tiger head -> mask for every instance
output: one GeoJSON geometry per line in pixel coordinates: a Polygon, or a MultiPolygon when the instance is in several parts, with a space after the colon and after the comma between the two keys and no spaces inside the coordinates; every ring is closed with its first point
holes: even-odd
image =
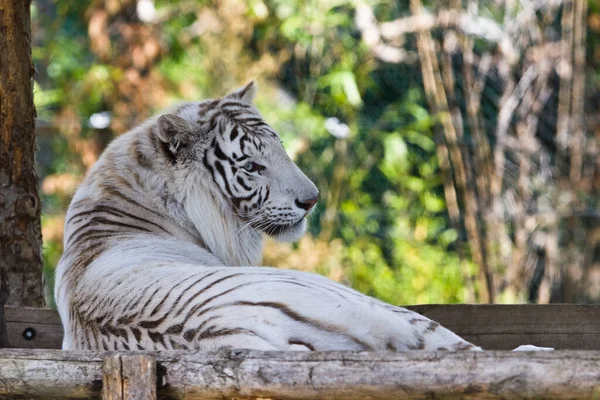
{"type": "Polygon", "coordinates": [[[256,231],[261,231],[281,241],[295,241],[305,232],[306,218],[317,202],[319,193],[315,185],[302,172],[287,155],[277,133],[264,121],[252,103],[257,86],[252,82],[246,86],[219,99],[186,104],[171,113],[160,116],[157,122],[157,135],[168,153],[173,168],[193,176],[209,178],[226,205],[240,219],[240,225],[252,227],[256,231]]]}

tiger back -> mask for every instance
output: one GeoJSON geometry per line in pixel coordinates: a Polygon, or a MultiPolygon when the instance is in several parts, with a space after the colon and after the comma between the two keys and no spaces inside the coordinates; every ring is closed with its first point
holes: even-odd
{"type": "Polygon", "coordinates": [[[265,234],[282,241],[295,241],[305,232],[306,218],[318,200],[318,190],[287,155],[277,134],[265,123],[252,103],[256,86],[252,83],[222,98],[184,104],[120,136],[109,145],[76,192],[68,210],[65,223],[64,252],[57,268],[55,295],[65,334],[62,348],[85,350],[139,350],[248,348],[262,350],[456,350],[479,349],[428,318],[402,308],[386,304],[316,274],[258,266],[265,234]]]}

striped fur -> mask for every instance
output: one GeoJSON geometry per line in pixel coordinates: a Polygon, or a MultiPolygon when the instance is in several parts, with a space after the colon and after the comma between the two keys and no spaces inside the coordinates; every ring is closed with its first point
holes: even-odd
{"type": "Polygon", "coordinates": [[[305,228],[305,218],[316,201],[319,191],[287,156],[276,133],[263,121],[251,102],[255,90],[253,83],[220,99],[186,104],[123,135],[111,143],[77,191],[68,210],[65,227],[65,250],[57,269],[55,296],[65,331],[63,348],[86,350],[136,350],[246,348],[265,350],[398,350],[417,349],[456,350],[479,349],[436,323],[416,313],[381,302],[315,274],[256,266],[260,261],[264,234],[288,241],[299,239],[305,228]]]}

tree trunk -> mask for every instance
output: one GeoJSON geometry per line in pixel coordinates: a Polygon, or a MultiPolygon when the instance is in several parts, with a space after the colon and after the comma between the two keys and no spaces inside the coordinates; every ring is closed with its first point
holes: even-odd
{"type": "Polygon", "coordinates": [[[38,193],[38,182],[34,167],[35,139],[35,110],[33,100],[32,79],[34,71],[31,54],[30,15],[30,0],[1,0],[0,5],[0,260],[0,287],[4,293],[0,294],[0,305],[6,297],[6,305],[15,305],[39,307],[44,305],[42,278],[40,203],[38,193]]]}

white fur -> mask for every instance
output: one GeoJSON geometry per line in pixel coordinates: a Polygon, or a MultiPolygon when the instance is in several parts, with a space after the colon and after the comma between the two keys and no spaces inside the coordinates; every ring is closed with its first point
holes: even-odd
{"type": "MultiPolygon", "coordinates": [[[[159,153],[153,138],[159,128],[154,119],[115,140],[107,149],[74,196],[65,227],[65,252],[57,268],[55,296],[65,331],[63,349],[150,349],[242,347],[264,350],[395,350],[418,349],[441,350],[479,350],[451,332],[419,314],[378,301],[316,274],[265,267],[250,267],[260,262],[264,233],[275,224],[283,226],[276,235],[279,240],[296,240],[304,231],[309,207],[299,205],[319,195],[315,186],[288,157],[275,134],[262,126],[261,145],[245,148],[250,159],[264,167],[260,172],[243,172],[238,164],[237,171],[252,188],[235,187],[235,195],[270,192],[264,203],[241,213],[233,208],[223,176],[211,176],[201,160],[218,161],[209,143],[217,143],[227,157],[240,157],[240,139],[231,140],[232,121],[221,123],[219,134],[207,132],[207,124],[219,109],[202,111],[202,103],[191,103],[172,112],[187,122],[174,140],[166,130],[157,136],[174,151],[185,151],[187,159],[173,163],[159,153]],[[142,223],[100,210],[104,223],[81,210],[93,209],[99,203],[123,212],[143,217],[142,223]],[[95,220],[105,231],[115,229],[115,237],[81,239],[95,220]],[[145,168],[135,159],[136,151],[144,153],[153,167],[145,168]],[[99,244],[105,246],[84,265],[80,261],[99,244]],[[145,229],[126,229],[137,222],[145,229]],[[126,201],[127,197],[135,199],[139,205],[126,201]],[[70,321],[72,311],[78,320],[70,321]],[[116,186],[120,195],[111,194],[116,186]]],[[[224,98],[249,103],[254,95],[255,89],[252,84],[224,98]]],[[[250,116],[257,116],[255,109],[247,109],[250,116]]]]}

